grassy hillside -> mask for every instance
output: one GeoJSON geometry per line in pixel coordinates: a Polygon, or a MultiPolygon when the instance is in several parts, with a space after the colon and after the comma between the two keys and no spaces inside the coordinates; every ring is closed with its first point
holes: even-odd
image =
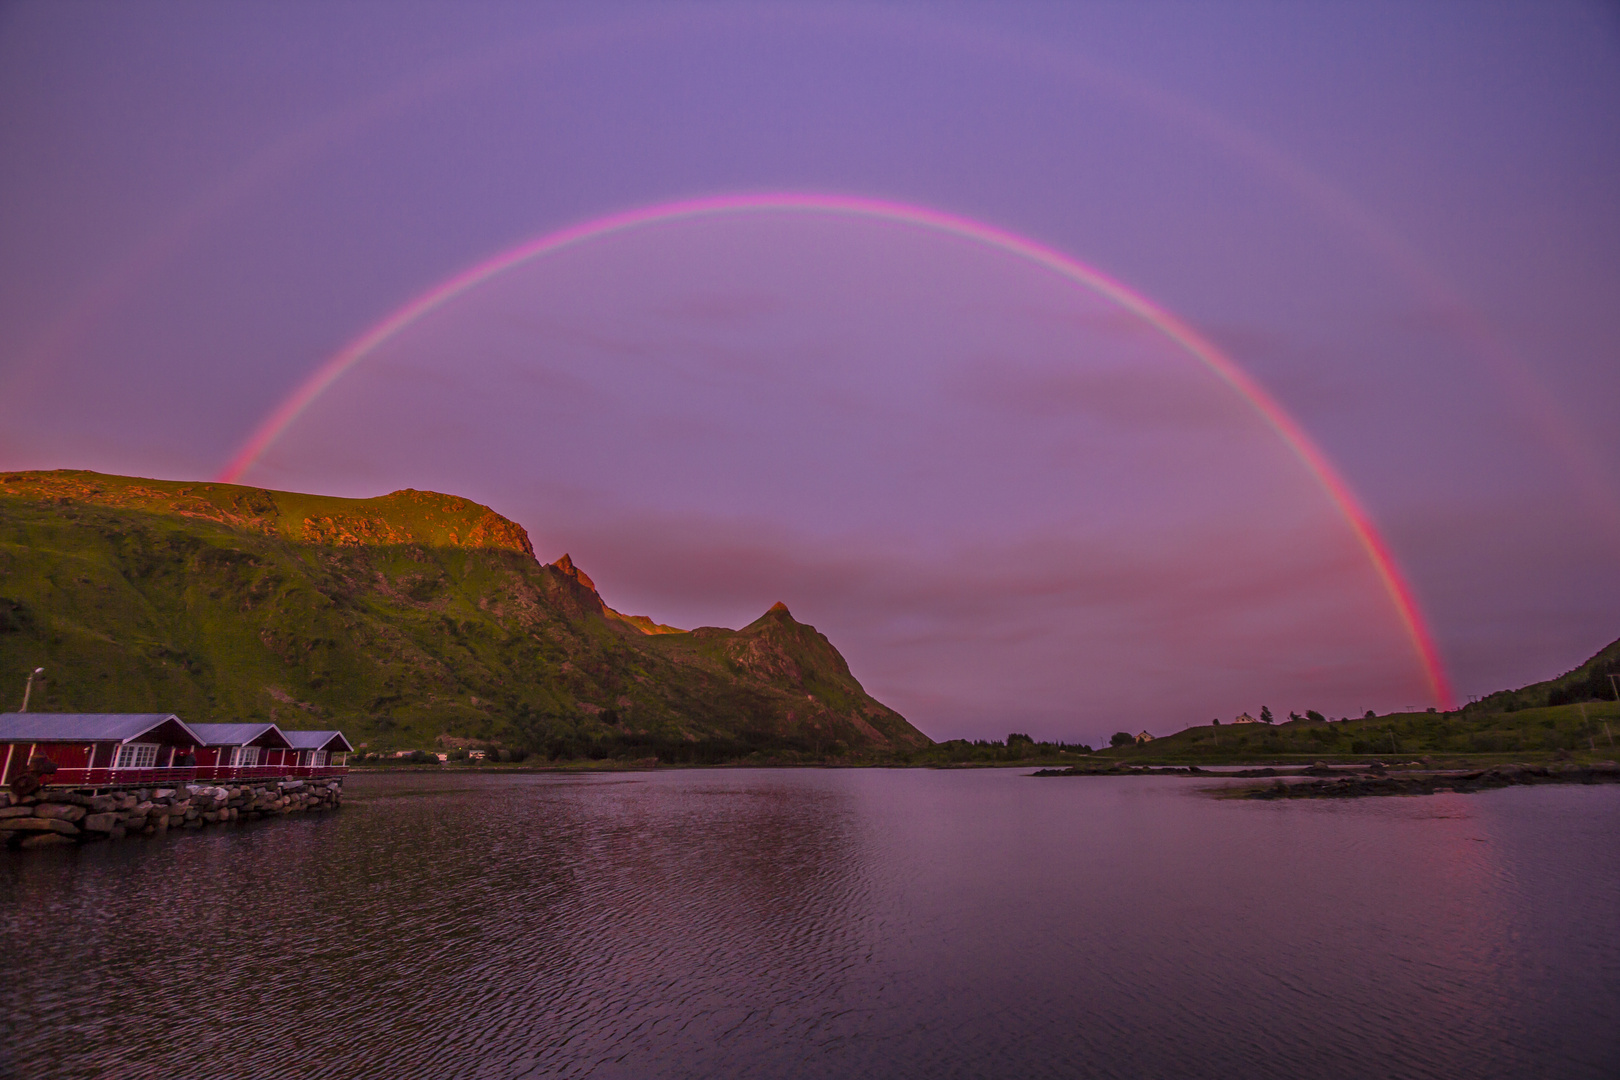
{"type": "Polygon", "coordinates": [[[1402,758],[1493,754],[1616,757],[1620,750],[1620,703],[1601,701],[1495,713],[1478,707],[1451,713],[1402,713],[1332,722],[1301,720],[1272,725],[1201,725],[1143,744],[1133,744],[1104,751],[1107,755],[1123,759],[1184,762],[1246,761],[1267,758],[1310,760],[1350,756],[1388,760],[1402,758]]]}
{"type": "Polygon", "coordinates": [[[1511,712],[1592,701],[1614,701],[1616,694],[1615,681],[1610,680],[1609,675],[1620,676],[1620,640],[1617,640],[1571,671],[1552,679],[1514,690],[1496,692],[1469,707],[1490,712],[1511,712]]]}
{"type": "Polygon", "coordinates": [[[896,713],[867,696],[828,640],[779,606],[741,631],[707,627],[687,633],[610,610],[570,559],[540,564],[523,528],[480,505],[451,496],[408,490],[373,499],[350,500],[219,484],[179,483],[61,471],[0,474],[0,704],[15,709],[27,670],[44,665],[48,680],[30,707],[37,710],[175,711],[190,721],[268,719],[299,727],[337,725],[377,750],[476,739],[558,754],[621,753],[701,760],[765,751],[778,755],[881,752],[927,746],[930,741],[896,713]]]}
{"type": "Polygon", "coordinates": [[[1620,752],[1620,704],[1606,675],[1620,672],[1620,641],[1615,641],[1575,669],[1556,678],[1514,690],[1497,692],[1454,712],[1400,713],[1328,722],[1318,714],[1277,724],[1201,725],[1141,744],[1131,743],[1101,751],[1111,757],[1138,761],[1187,762],[1249,761],[1265,758],[1309,760],[1338,757],[1380,758],[1495,755],[1615,758],[1620,752]]]}

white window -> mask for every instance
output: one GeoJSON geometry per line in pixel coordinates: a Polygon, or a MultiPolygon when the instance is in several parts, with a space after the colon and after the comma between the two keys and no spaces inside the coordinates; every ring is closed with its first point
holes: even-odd
{"type": "Polygon", "coordinates": [[[327,754],[323,751],[313,751],[312,756],[311,764],[316,767],[323,767],[326,763],[327,754]]]}
{"type": "Polygon", "coordinates": [[[258,747],[247,746],[234,748],[231,759],[231,767],[243,768],[257,766],[259,751],[258,747]]]}
{"type": "Polygon", "coordinates": [[[123,744],[119,746],[114,768],[152,768],[155,764],[158,748],[157,744],[123,744]]]}

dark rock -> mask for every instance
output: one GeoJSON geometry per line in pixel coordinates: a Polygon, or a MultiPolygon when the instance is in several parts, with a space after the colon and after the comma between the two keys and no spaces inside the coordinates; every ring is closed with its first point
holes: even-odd
{"type": "Polygon", "coordinates": [[[78,827],[66,821],[54,818],[30,817],[8,819],[5,828],[14,830],[36,832],[52,831],[67,836],[77,836],[80,831],[78,827]]]}
{"type": "Polygon", "coordinates": [[[121,815],[109,812],[90,815],[83,819],[80,826],[89,832],[102,833],[110,833],[121,824],[121,815]]]}

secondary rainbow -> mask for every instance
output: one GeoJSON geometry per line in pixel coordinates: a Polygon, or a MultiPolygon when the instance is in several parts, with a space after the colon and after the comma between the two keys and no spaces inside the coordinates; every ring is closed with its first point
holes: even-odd
{"type": "Polygon", "coordinates": [[[1454,693],[1424,616],[1389,547],[1356,496],[1316,444],[1269,393],[1218,348],[1181,319],[1138,292],[1062,252],[1012,232],[960,216],[910,204],[859,197],[811,193],[783,192],[716,196],[661,203],[592,219],[538,237],[489,257],[414,298],[372,326],[325,362],[263,420],[217,479],[236,483],[302,412],[342,375],[391,337],[449,301],[518,264],[617,233],[666,222],[713,216],[758,213],[820,214],[864,218],[909,225],[977,243],[1035,263],[1110,300],[1144,320],[1205,365],[1252,406],[1309,471],[1344,518],[1374,567],[1413,645],[1439,708],[1454,708],[1454,693]]]}

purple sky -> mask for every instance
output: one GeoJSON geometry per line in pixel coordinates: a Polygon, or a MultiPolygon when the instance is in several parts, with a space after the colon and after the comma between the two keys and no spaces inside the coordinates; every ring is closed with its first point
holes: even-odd
{"type": "MultiPolygon", "coordinates": [[[[177,478],[214,476],[271,408],[344,343],[411,298],[491,254],[558,227],[674,198],[788,189],[894,200],[970,217],[1062,250],[1137,288],[1215,340],[1295,416],[1355,488],[1410,578],[1462,697],[1556,674],[1620,633],[1620,15],[1600,5],[847,6],[417,5],[10,4],[0,21],[0,468],[78,467],[177,478]]],[[[570,551],[616,607],[683,626],[746,623],[778,598],[833,638],[868,687],[936,738],[1030,733],[1092,741],[1122,727],[1163,731],[1261,706],[1341,714],[1431,702],[1410,642],[1342,518],[1254,410],[1187,355],[1105,300],[1003,253],[892,223],[774,214],[671,223],[605,238],[511,270],[394,336],[300,417],[245,481],[352,496],[425,486],[478,498],[526,525],[544,559],[570,551]]]]}

